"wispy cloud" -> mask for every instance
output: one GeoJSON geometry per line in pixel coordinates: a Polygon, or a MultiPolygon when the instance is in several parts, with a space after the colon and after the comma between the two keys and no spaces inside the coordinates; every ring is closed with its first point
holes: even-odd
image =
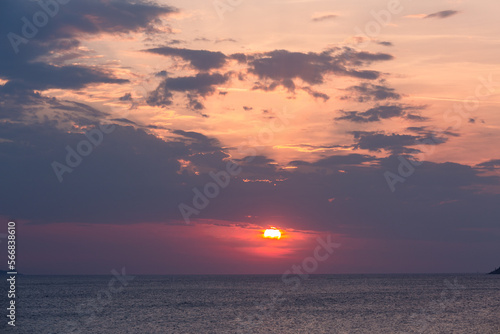
{"type": "Polygon", "coordinates": [[[446,11],[442,11],[430,14],[424,17],[427,18],[446,18],[455,15],[459,13],[459,11],[453,10],[444,10],[446,11]]]}
{"type": "Polygon", "coordinates": [[[441,11],[429,14],[413,14],[404,16],[405,18],[424,19],[431,18],[435,18],[442,19],[450,17],[460,13],[460,11],[452,10],[443,10],[445,11],[441,11]]]}
{"type": "Polygon", "coordinates": [[[216,44],[224,42],[228,42],[237,43],[237,40],[236,40],[232,38],[220,38],[215,41],[216,44]]]}
{"type": "Polygon", "coordinates": [[[330,20],[337,18],[338,16],[337,14],[329,13],[327,14],[322,14],[313,16],[312,21],[315,22],[319,22],[323,21],[330,20]]]}

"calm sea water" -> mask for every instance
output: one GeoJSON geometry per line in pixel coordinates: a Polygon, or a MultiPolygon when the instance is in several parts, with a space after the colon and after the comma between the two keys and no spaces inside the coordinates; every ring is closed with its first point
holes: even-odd
{"type": "Polygon", "coordinates": [[[280,276],[138,276],[124,283],[107,276],[18,276],[18,299],[16,328],[5,327],[5,315],[2,315],[2,332],[30,334],[57,333],[197,333],[201,334],[220,333],[465,333],[500,333],[500,277],[484,275],[317,275],[308,279],[298,278],[283,283],[280,276]]]}

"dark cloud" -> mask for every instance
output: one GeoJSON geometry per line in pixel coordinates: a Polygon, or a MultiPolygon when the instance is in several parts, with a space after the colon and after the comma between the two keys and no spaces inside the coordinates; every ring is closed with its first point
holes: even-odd
{"type": "Polygon", "coordinates": [[[220,143],[217,139],[208,137],[200,133],[192,131],[174,130],[171,132],[184,138],[183,142],[189,143],[189,146],[193,148],[193,150],[199,153],[204,153],[216,150],[216,151],[220,151],[220,143]]]}
{"type": "Polygon", "coordinates": [[[351,154],[347,155],[336,155],[323,158],[317,161],[312,163],[303,161],[291,161],[289,164],[293,166],[305,166],[328,167],[340,167],[350,165],[361,165],[361,163],[378,161],[378,159],[372,156],[367,155],[355,154],[351,154]]]}
{"type": "MultiPolygon", "coordinates": [[[[275,161],[265,156],[260,155],[258,156],[252,157],[251,161],[252,162],[248,164],[259,165],[267,165],[275,161]]],[[[248,161],[250,157],[246,157],[246,158],[237,161],[248,161]]]]}
{"type": "Polygon", "coordinates": [[[168,76],[169,73],[166,71],[165,70],[155,73],[155,77],[164,77],[168,76]]]}
{"type": "Polygon", "coordinates": [[[370,63],[376,61],[386,61],[391,60],[394,58],[392,55],[384,53],[374,53],[363,51],[355,51],[349,48],[344,48],[345,53],[341,57],[348,57],[351,64],[358,66],[362,66],[370,63]]]}
{"type": "Polygon", "coordinates": [[[234,59],[235,60],[239,62],[237,63],[245,63],[249,60],[254,58],[251,56],[249,56],[243,53],[237,53],[229,56],[230,59],[234,59]]]}
{"type": "Polygon", "coordinates": [[[199,38],[195,38],[194,41],[210,42],[211,40],[207,38],[203,37],[199,38]]]}
{"type": "Polygon", "coordinates": [[[40,93],[27,89],[23,86],[13,82],[9,82],[4,85],[0,85],[0,119],[17,121],[25,117],[26,113],[34,114],[41,108],[40,104],[45,104],[47,100],[42,97],[40,93]]]}
{"type": "Polygon", "coordinates": [[[84,125],[94,124],[106,118],[109,114],[83,103],[47,97],[38,92],[34,92],[21,86],[9,82],[4,85],[0,85],[0,119],[5,121],[16,122],[21,122],[29,124],[37,123],[41,120],[50,121],[61,126],[84,125]]]}
{"type": "Polygon", "coordinates": [[[199,73],[194,76],[185,77],[167,78],[160,83],[156,90],[149,94],[147,103],[153,106],[168,106],[173,104],[173,92],[182,92],[187,93],[190,108],[197,110],[204,109],[203,105],[197,100],[198,96],[205,97],[214,93],[215,91],[215,86],[225,84],[230,78],[229,74],[223,75],[219,73],[207,74],[209,73],[199,73]]]}
{"type": "Polygon", "coordinates": [[[120,100],[118,101],[132,101],[133,99],[131,93],[127,93],[118,99],[120,100]]]}
{"type": "MultiPolygon", "coordinates": [[[[103,33],[126,33],[135,31],[151,29],[151,26],[158,23],[155,19],[178,11],[174,7],[158,5],[150,2],[142,1],[120,1],[88,0],[86,1],[71,1],[66,4],[59,4],[57,10],[53,5],[50,9],[55,17],[50,17],[50,23],[40,28],[33,41],[42,41],[71,38],[84,35],[93,35],[103,33]]],[[[43,9],[36,1],[20,0],[6,0],[2,2],[1,25],[3,31],[21,34],[21,29],[23,24],[22,17],[32,18],[34,14],[43,9]]]]}
{"type": "Polygon", "coordinates": [[[303,87],[302,89],[315,98],[323,99],[325,102],[331,98],[327,95],[327,94],[313,90],[311,87],[303,87]]]}
{"type": "Polygon", "coordinates": [[[253,107],[243,106],[243,108],[245,111],[249,111],[253,110],[253,107]]]}
{"type": "Polygon", "coordinates": [[[281,178],[283,176],[278,169],[277,165],[274,160],[262,155],[255,156],[248,156],[242,159],[234,159],[235,162],[242,167],[242,172],[240,176],[242,179],[259,180],[273,180],[277,178],[281,178]]]}
{"type": "Polygon", "coordinates": [[[401,95],[395,91],[395,89],[386,86],[381,84],[361,83],[361,84],[349,87],[350,88],[345,89],[352,94],[341,97],[341,99],[355,99],[359,102],[377,101],[393,99],[391,100],[397,100],[401,99],[401,95]]]}
{"type": "Polygon", "coordinates": [[[441,19],[449,17],[457,14],[461,12],[454,10],[444,10],[446,11],[442,11],[430,14],[424,17],[427,18],[439,18],[441,19]]]}
{"type": "Polygon", "coordinates": [[[174,39],[169,41],[168,40],[167,45],[176,45],[185,43],[185,41],[176,39],[174,39]]]}
{"type": "Polygon", "coordinates": [[[442,144],[448,141],[447,137],[438,135],[430,131],[422,133],[418,135],[402,134],[387,134],[383,132],[357,131],[352,131],[356,143],[353,147],[356,149],[365,149],[371,151],[379,151],[384,150],[394,154],[419,153],[420,151],[415,148],[410,148],[411,146],[422,145],[437,145],[442,144]]]}
{"type": "Polygon", "coordinates": [[[201,96],[205,96],[210,94],[214,92],[214,85],[218,85],[226,83],[229,79],[229,75],[223,75],[219,73],[208,74],[200,73],[195,76],[170,78],[166,79],[161,86],[169,90],[182,92],[186,91],[195,92],[201,96]]]}
{"type": "Polygon", "coordinates": [[[0,137],[9,141],[0,143],[0,156],[2,160],[0,172],[10,176],[0,182],[1,189],[12,189],[11,196],[1,195],[2,204],[1,215],[8,215],[41,223],[67,222],[124,223],[143,221],[163,222],[180,218],[177,207],[179,199],[191,197],[191,187],[182,185],[205,181],[200,179],[194,174],[190,174],[192,179],[182,172],[179,160],[194,161],[202,168],[212,166],[221,168],[227,155],[223,154],[217,141],[194,132],[174,131],[182,138],[167,143],[141,130],[115,125],[115,129],[109,134],[105,134],[101,144],[95,147],[90,155],[83,158],[81,164],[68,173],[63,174],[63,182],[59,183],[51,165],[55,161],[66,164],[67,146],[76,150],[78,143],[89,139],[83,134],[64,131],[45,123],[29,126],[3,122],[0,126],[0,137]],[[218,163],[214,165],[214,156],[217,156],[218,163]],[[21,205],[20,198],[29,205],[21,205]]]}
{"type": "Polygon", "coordinates": [[[216,44],[226,42],[237,43],[237,40],[236,40],[232,38],[219,38],[221,39],[216,39],[214,43],[216,44]]]}
{"type": "MultiPolygon", "coordinates": [[[[198,111],[202,110],[204,109],[204,105],[200,102],[197,95],[188,93],[186,96],[188,100],[188,107],[193,110],[198,111]]],[[[204,117],[208,117],[208,115],[200,113],[204,117]]]]}
{"type": "Polygon", "coordinates": [[[48,105],[54,110],[60,110],[67,111],[71,112],[71,115],[75,115],[76,113],[80,113],[86,115],[84,116],[90,117],[94,119],[101,119],[110,114],[108,114],[90,106],[85,104],[73,101],[60,100],[53,98],[47,98],[46,100],[48,105]]]}
{"type": "Polygon", "coordinates": [[[27,24],[21,20],[24,16],[30,23],[34,14],[42,11],[42,7],[35,1],[22,0],[18,1],[7,0],[2,2],[2,9],[0,13],[0,31],[5,32],[6,36],[0,40],[0,74],[0,78],[21,84],[30,89],[37,90],[42,90],[54,88],[67,89],[79,89],[89,84],[96,83],[124,83],[128,81],[117,78],[110,72],[98,67],[89,67],[77,65],[57,65],[42,62],[38,60],[40,56],[49,55],[57,56],[61,52],[69,52],[76,49],[80,44],[79,39],[87,36],[105,33],[112,34],[151,29],[158,17],[174,12],[175,8],[142,2],[92,0],[86,1],[72,1],[65,5],[59,5],[50,9],[53,14],[46,25],[38,28],[32,25],[29,36],[23,32],[23,26],[27,24]]]}
{"type": "Polygon", "coordinates": [[[406,114],[405,117],[406,119],[414,121],[425,121],[430,120],[428,119],[430,118],[419,115],[413,114],[406,114]]]}
{"type": "Polygon", "coordinates": [[[12,68],[6,65],[0,65],[0,76],[10,82],[18,83],[29,89],[36,90],[45,90],[54,88],[65,89],[79,89],[84,87],[89,84],[96,83],[115,83],[119,84],[129,82],[126,80],[117,78],[110,72],[103,69],[93,68],[73,65],[69,66],[54,66],[39,62],[37,63],[13,64],[12,68]]]}
{"type": "Polygon", "coordinates": [[[186,49],[167,47],[160,47],[145,50],[145,51],[162,55],[166,56],[170,56],[179,57],[186,61],[188,61],[192,67],[201,71],[207,71],[213,69],[218,69],[223,67],[226,63],[227,56],[222,53],[204,50],[196,50],[186,49]]]}
{"type": "MultiPolygon", "coordinates": [[[[293,147],[302,148],[306,150],[313,151],[331,151],[337,149],[350,149],[353,147],[349,145],[322,145],[302,144],[294,144],[293,147]]],[[[263,114],[268,114],[272,112],[269,110],[263,110],[263,114]]],[[[273,116],[269,116],[270,119],[274,118],[273,116]]]]}
{"type": "Polygon", "coordinates": [[[397,104],[395,105],[381,105],[371,108],[364,112],[352,111],[341,111],[343,115],[334,119],[339,120],[346,120],[357,123],[363,123],[378,122],[384,119],[388,119],[396,117],[403,117],[407,119],[414,120],[423,120],[425,119],[408,112],[422,109],[423,107],[416,106],[412,106],[397,104]]]}
{"type": "Polygon", "coordinates": [[[450,137],[459,137],[460,135],[459,133],[453,132],[449,130],[438,129],[434,129],[426,126],[420,126],[418,127],[408,127],[407,130],[414,133],[427,136],[432,135],[435,137],[441,136],[450,137]]]}
{"type": "Polygon", "coordinates": [[[342,76],[348,76],[365,79],[377,79],[380,75],[378,71],[364,70],[359,70],[358,68],[376,61],[381,61],[390,60],[394,57],[388,54],[380,53],[359,52],[349,48],[333,48],[321,53],[308,53],[292,52],[285,50],[277,50],[270,52],[259,54],[253,54],[251,59],[240,56],[236,56],[240,62],[247,61],[249,66],[249,72],[256,75],[262,80],[270,80],[270,83],[260,83],[254,87],[257,89],[273,90],[280,85],[286,88],[290,91],[294,90],[296,85],[293,80],[300,79],[310,85],[318,85],[324,83],[324,75],[331,74],[342,76]]]}
{"type": "Polygon", "coordinates": [[[288,92],[294,92],[296,87],[294,82],[290,79],[285,79],[280,82],[272,82],[268,84],[263,83],[259,82],[255,82],[255,83],[252,89],[255,90],[262,90],[267,92],[272,91],[274,91],[277,87],[282,86],[288,90],[288,92]]]}
{"type": "Polygon", "coordinates": [[[124,118],[114,118],[116,119],[112,119],[111,121],[120,123],[128,125],[138,125],[137,123],[128,119],[124,118]]]}
{"type": "Polygon", "coordinates": [[[388,41],[378,41],[377,44],[390,47],[391,46],[393,46],[393,43],[388,41]]]}
{"type": "Polygon", "coordinates": [[[496,160],[491,160],[481,163],[477,165],[478,168],[495,169],[500,168],[500,159],[494,159],[496,160]]]}
{"type": "MultiPolygon", "coordinates": [[[[203,50],[196,50],[162,47],[145,50],[149,52],[170,56],[179,57],[189,62],[194,69],[203,72],[224,67],[229,59],[235,60],[240,64],[246,64],[248,73],[256,75],[259,79],[253,86],[253,90],[274,91],[279,85],[292,94],[299,88],[305,91],[311,96],[325,101],[331,98],[326,94],[315,90],[310,86],[324,84],[325,76],[329,74],[367,79],[378,79],[381,73],[375,71],[358,69],[377,61],[384,61],[392,59],[391,55],[383,53],[373,53],[361,51],[356,51],[350,48],[332,48],[320,53],[308,53],[292,52],[285,50],[277,50],[265,53],[251,54],[238,53],[227,56],[223,53],[203,50]],[[297,79],[305,82],[309,86],[300,87],[297,79]]],[[[209,89],[209,94],[198,92],[194,89],[178,88],[169,88],[164,86],[174,84],[175,79],[179,85],[183,81],[201,81],[200,73],[195,77],[191,77],[166,79],[150,96],[150,105],[171,105],[173,101],[172,91],[190,91],[188,106],[192,109],[197,110],[203,109],[203,105],[194,94],[203,96],[211,94],[213,90],[209,89]]],[[[390,91],[390,88],[386,88],[384,93],[381,86],[373,86],[377,97],[381,97],[385,92],[386,97],[396,97],[396,93],[390,91]]],[[[236,73],[240,81],[245,79],[245,72],[236,73]]],[[[206,74],[206,76],[213,76],[218,74],[206,74]]],[[[365,91],[370,86],[365,86],[365,91]]]]}

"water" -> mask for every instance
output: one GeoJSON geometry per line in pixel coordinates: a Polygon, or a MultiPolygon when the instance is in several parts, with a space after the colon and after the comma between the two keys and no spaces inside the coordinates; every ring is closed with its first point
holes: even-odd
{"type": "Polygon", "coordinates": [[[18,316],[15,330],[9,327],[5,329],[5,318],[2,323],[3,332],[14,332],[26,334],[63,333],[197,333],[201,334],[222,333],[451,333],[500,333],[500,276],[476,275],[320,275],[305,279],[295,276],[294,280],[284,283],[279,276],[138,276],[124,284],[107,276],[18,276],[18,316]]]}

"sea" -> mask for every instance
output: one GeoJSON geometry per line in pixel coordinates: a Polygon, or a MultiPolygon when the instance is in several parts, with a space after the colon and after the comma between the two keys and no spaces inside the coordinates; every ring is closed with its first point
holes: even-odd
{"type": "MultiPolygon", "coordinates": [[[[2,333],[42,334],[57,333],[86,333],[121,334],[130,333],[163,334],[167,333],[206,334],[237,333],[433,333],[500,334],[500,276],[476,274],[437,275],[321,275],[285,277],[278,275],[210,276],[129,276],[117,271],[111,276],[17,276],[15,327],[7,324],[7,309],[3,307],[2,333]]],[[[1,297],[3,306],[8,298],[1,297]]]]}

